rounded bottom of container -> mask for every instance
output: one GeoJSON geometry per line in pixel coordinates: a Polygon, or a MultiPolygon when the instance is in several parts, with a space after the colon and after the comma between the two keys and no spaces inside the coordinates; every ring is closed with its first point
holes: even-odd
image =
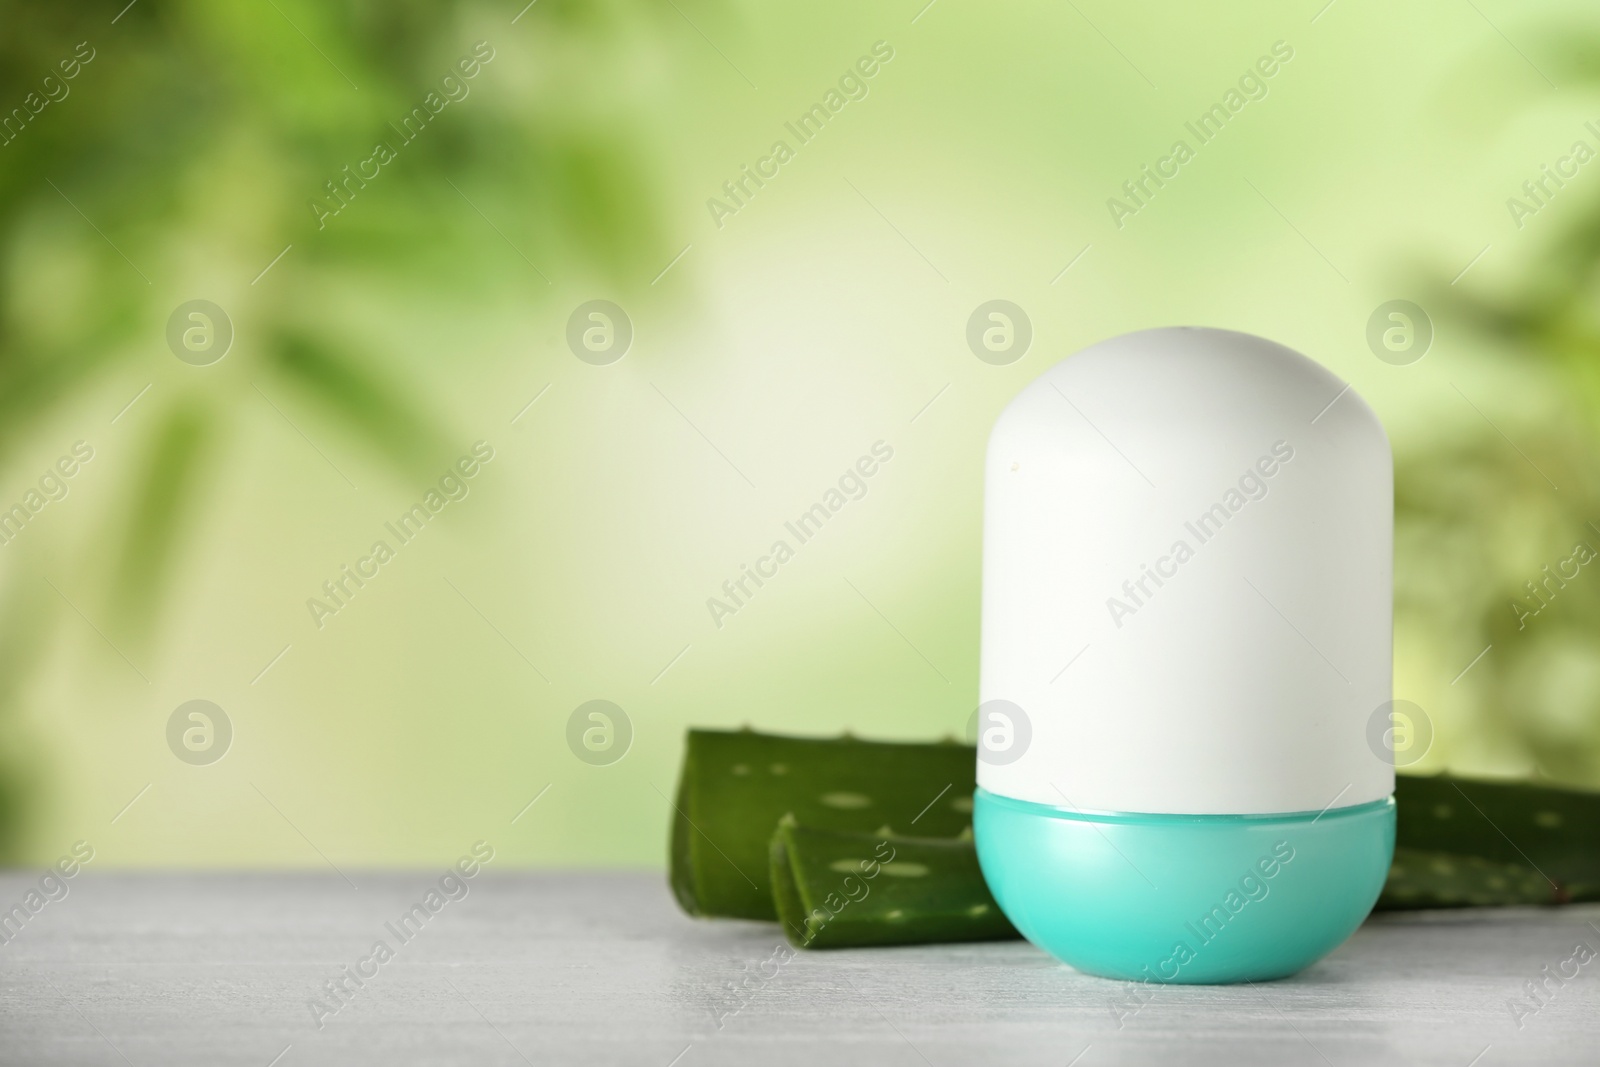
{"type": "Polygon", "coordinates": [[[975,796],[974,835],[983,875],[1001,910],[1027,939],[1078,970],[1105,977],[1160,983],[1225,983],[1279,978],[1297,972],[1333,950],[1355,931],[1377,900],[1393,858],[1396,816],[1393,798],[1317,813],[1260,816],[1220,815],[1090,814],[1004,797],[979,788],[975,796]]]}

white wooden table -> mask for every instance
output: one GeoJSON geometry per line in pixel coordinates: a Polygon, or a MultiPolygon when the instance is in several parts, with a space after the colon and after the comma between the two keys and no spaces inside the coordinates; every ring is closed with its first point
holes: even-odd
{"type": "MultiPolygon", "coordinates": [[[[1560,967],[1578,942],[1600,952],[1600,908],[1460,911],[1379,916],[1325,962],[1294,979],[1250,987],[1164,987],[1139,1009],[1124,998],[1120,1023],[1111,1006],[1124,987],[1075,973],[1022,942],[787,954],[774,927],[758,923],[690,920],[677,912],[660,874],[543,874],[484,871],[404,944],[387,928],[438,881],[438,872],[349,873],[358,890],[334,874],[140,874],[85,871],[0,949],[0,1064],[283,1066],[315,1064],[634,1064],[656,1067],[731,1064],[1015,1065],[1212,1064],[1581,1064],[1600,1064],[1600,957],[1580,967],[1575,979],[1547,982],[1542,1008],[1515,1021],[1509,1003],[1531,1004],[1524,984],[1560,967]],[[321,988],[348,966],[376,972],[336,1002],[321,988]],[[398,949],[391,960],[361,964],[380,938],[398,949]]],[[[22,899],[38,873],[0,874],[0,908],[22,899]]]]}

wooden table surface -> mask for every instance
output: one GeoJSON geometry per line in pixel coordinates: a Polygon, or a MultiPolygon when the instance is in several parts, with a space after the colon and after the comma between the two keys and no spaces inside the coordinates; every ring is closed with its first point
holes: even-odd
{"type": "MultiPolygon", "coordinates": [[[[1252,987],[1163,987],[1140,1006],[1119,984],[1080,975],[1023,942],[799,953],[790,958],[775,927],[761,923],[690,920],[676,910],[660,873],[546,874],[485,871],[411,930],[396,921],[438,884],[438,872],[315,874],[197,874],[84,872],[0,947],[0,1064],[275,1066],[318,1064],[626,1064],[685,1067],[713,1064],[1033,1065],[1174,1064],[1580,1064],[1600,1064],[1600,960],[1566,964],[1578,944],[1600,951],[1600,908],[1481,910],[1379,916],[1329,958],[1296,978],[1252,987]],[[359,972],[341,996],[330,995],[325,983],[359,972]],[[393,951],[386,961],[372,955],[380,939],[393,951]],[[1525,984],[1543,979],[1538,1002],[1525,984]]],[[[0,874],[0,907],[8,908],[39,883],[38,873],[0,874]]]]}

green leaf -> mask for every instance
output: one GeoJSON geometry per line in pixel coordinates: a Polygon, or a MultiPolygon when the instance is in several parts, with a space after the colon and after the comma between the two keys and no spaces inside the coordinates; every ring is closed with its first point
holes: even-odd
{"type": "Polygon", "coordinates": [[[403,392],[355,361],[337,354],[333,348],[302,334],[284,334],[268,348],[272,366],[308,400],[321,407],[336,424],[354,431],[358,440],[370,446],[396,467],[411,473],[430,474],[432,466],[447,449],[443,437],[432,420],[406,398],[403,392]]]}
{"type": "Polygon", "coordinates": [[[197,506],[207,464],[217,448],[214,420],[204,407],[192,402],[179,405],[166,413],[149,445],[131,496],[131,507],[123,531],[112,583],[112,608],[121,629],[145,635],[149,628],[143,624],[156,614],[158,596],[165,587],[174,563],[180,534],[197,506]]]}
{"type": "Polygon", "coordinates": [[[827,739],[783,737],[747,731],[689,730],[672,827],[670,883],[681,906],[690,914],[775,919],[768,846],[779,820],[790,813],[810,829],[871,833],[885,827],[935,837],[955,838],[969,828],[976,762],[973,748],[953,743],[922,744],[864,741],[848,737],[827,739]]]}
{"type": "Polygon", "coordinates": [[[787,938],[797,947],[815,948],[1013,939],[1019,936],[988,891],[971,840],[918,838],[814,829],[785,818],[779,825],[770,843],[770,872],[778,917],[787,938]]]}

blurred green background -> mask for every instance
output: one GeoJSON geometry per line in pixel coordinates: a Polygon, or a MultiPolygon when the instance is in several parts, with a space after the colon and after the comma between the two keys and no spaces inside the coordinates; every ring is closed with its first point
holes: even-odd
{"type": "Polygon", "coordinates": [[[1103,2],[762,5],[733,0],[117,2],[0,7],[0,330],[0,510],[19,503],[79,440],[94,453],[0,550],[0,837],[6,861],[43,864],[85,838],[103,865],[431,864],[484,837],[507,865],[662,865],[676,760],[687,724],[914,738],[960,733],[976,702],[981,453],[1000,406],[1049,364],[1103,337],[1160,324],[1204,324],[1256,332],[1302,350],[1352,383],[1386,421],[1397,460],[1396,692],[1432,719],[1433,744],[1416,769],[1600,785],[1600,581],[1586,565],[1535,614],[1526,586],[1600,538],[1599,163],[1569,163],[1577,140],[1600,150],[1600,21],[1581,3],[1239,3],[1132,8],[1103,2]],[[706,605],[878,440],[894,454],[855,500],[719,628],[706,605]],[[307,606],[480,440],[495,457],[322,626],[307,606]],[[1158,160],[1276,44],[1293,52],[1216,136],[1119,228],[1106,201],[1158,160]],[[1004,367],[978,360],[964,337],[972,310],[992,298],[1016,302],[1034,327],[1027,355],[1004,367]],[[568,316],[595,298],[621,305],[634,331],[624,359],[592,366],[568,349],[568,316]],[[175,308],[203,298],[224,310],[234,334],[225,358],[202,367],[177,359],[166,337],[175,308]],[[572,710],[594,698],[616,702],[632,724],[625,757],[594,766],[568,748],[572,710]],[[1375,308],[1413,300],[1433,322],[1427,355],[1404,366],[1379,359],[1365,336],[1375,308]],[[223,708],[233,732],[223,759],[194,766],[168,748],[173,709],[199,698],[223,708]],[[787,129],[876,47],[882,61],[807,144],[787,129]],[[707,206],[782,139],[794,155],[730,214],[707,206]],[[382,140],[395,156],[336,206],[324,184],[364,165],[382,140]],[[1546,165],[1576,172],[1529,198],[1546,165]],[[427,125],[407,143],[402,121],[421,106],[427,125]]]}

